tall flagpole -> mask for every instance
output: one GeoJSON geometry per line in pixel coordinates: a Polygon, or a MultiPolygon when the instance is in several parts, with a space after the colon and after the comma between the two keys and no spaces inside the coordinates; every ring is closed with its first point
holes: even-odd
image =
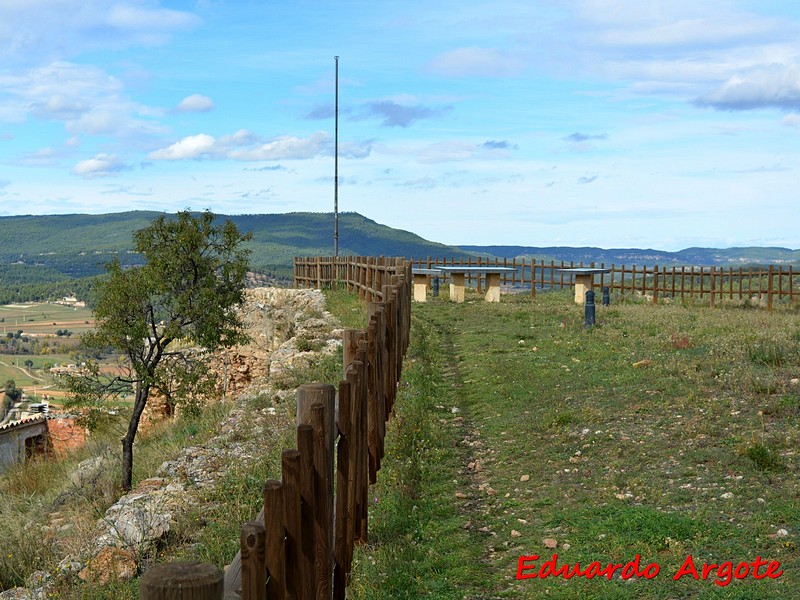
{"type": "Polygon", "coordinates": [[[338,227],[339,223],[338,212],[338,116],[339,112],[338,99],[338,66],[339,56],[335,56],[335,145],[335,162],[334,185],[334,257],[338,258],[338,227]]]}

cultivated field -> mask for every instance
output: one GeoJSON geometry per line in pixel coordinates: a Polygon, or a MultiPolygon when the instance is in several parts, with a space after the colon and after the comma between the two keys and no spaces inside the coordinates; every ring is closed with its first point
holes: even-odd
{"type": "Polygon", "coordinates": [[[3,335],[9,332],[13,333],[22,330],[27,334],[53,334],[58,330],[68,329],[74,333],[79,333],[89,330],[93,327],[93,316],[91,310],[85,307],[74,307],[50,303],[28,303],[26,304],[16,304],[0,305],[0,325],[3,335]]]}
{"type": "MultiPolygon", "coordinates": [[[[49,371],[50,366],[74,362],[67,352],[78,346],[80,334],[93,328],[94,318],[90,309],[50,303],[0,304],[0,339],[7,340],[7,336],[19,333],[30,340],[36,340],[40,345],[35,350],[39,350],[44,343],[61,348],[61,352],[52,352],[53,348],[48,348],[46,354],[34,353],[0,353],[0,384],[12,378],[18,387],[25,389],[26,393],[40,399],[43,394],[60,396],[61,392],[53,388],[53,379],[49,371]],[[57,331],[70,331],[70,336],[56,336],[57,331]],[[30,367],[25,364],[27,360],[34,364],[30,367]]],[[[30,342],[21,344],[30,351],[30,342]]]]}

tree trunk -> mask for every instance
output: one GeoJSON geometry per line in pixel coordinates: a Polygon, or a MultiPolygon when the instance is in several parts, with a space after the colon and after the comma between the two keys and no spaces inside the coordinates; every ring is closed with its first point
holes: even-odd
{"type": "Polygon", "coordinates": [[[141,416],[148,400],[150,385],[138,384],[136,388],[134,407],[126,434],[122,440],[122,487],[124,491],[130,491],[132,487],[133,447],[134,442],[141,416]]]}

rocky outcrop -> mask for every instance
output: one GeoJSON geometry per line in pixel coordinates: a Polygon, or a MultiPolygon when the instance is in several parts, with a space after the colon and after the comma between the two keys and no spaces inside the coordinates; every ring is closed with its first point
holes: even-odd
{"type": "MultiPolygon", "coordinates": [[[[273,399],[274,406],[257,409],[248,408],[246,402],[237,402],[215,436],[204,444],[184,448],[178,456],[161,464],[157,477],[141,481],[134,490],[114,503],[97,523],[95,534],[88,542],[80,556],[66,556],[62,563],[69,566],[69,573],[78,573],[81,578],[99,582],[129,578],[135,575],[142,559],[165,536],[181,511],[200,502],[201,493],[206,488],[215,486],[234,465],[246,466],[257,460],[265,439],[277,430],[295,425],[276,406],[295,391],[282,389],[275,381],[289,369],[307,364],[320,353],[333,352],[341,345],[341,330],[337,322],[325,309],[324,297],[320,291],[273,288],[257,288],[247,291],[247,301],[242,309],[250,338],[249,343],[213,357],[212,365],[225,383],[225,397],[243,399],[256,394],[273,399]]],[[[73,476],[82,482],[91,480],[93,473],[107,463],[102,459],[84,461],[73,476]]],[[[0,594],[0,598],[42,598],[48,585],[47,581],[30,591],[19,588],[0,594]]]]}
{"type": "Polygon", "coordinates": [[[239,394],[254,382],[265,381],[269,377],[283,372],[287,369],[307,366],[316,353],[322,351],[333,352],[340,343],[342,332],[326,310],[324,296],[319,290],[274,288],[255,288],[247,291],[247,300],[242,312],[250,342],[214,357],[214,367],[222,383],[225,393],[239,394]]]}

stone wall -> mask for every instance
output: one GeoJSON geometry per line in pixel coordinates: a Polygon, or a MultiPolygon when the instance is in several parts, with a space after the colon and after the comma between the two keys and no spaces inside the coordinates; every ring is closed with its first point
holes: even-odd
{"type": "Polygon", "coordinates": [[[31,446],[33,453],[45,452],[47,448],[47,438],[48,428],[47,421],[43,415],[39,417],[33,417],[4,425],[0,430],[0,473],[12,465],[24,462],[26,458],[26,446],[31,446]]]}
{"type": "Polygon", "coordinates": [[[53,451],[58,455],[83,447],[86,437],[86,429],[76,424],[75,419],[70,417],[57,417],[48,419],[48,427],[53,451]]]}

